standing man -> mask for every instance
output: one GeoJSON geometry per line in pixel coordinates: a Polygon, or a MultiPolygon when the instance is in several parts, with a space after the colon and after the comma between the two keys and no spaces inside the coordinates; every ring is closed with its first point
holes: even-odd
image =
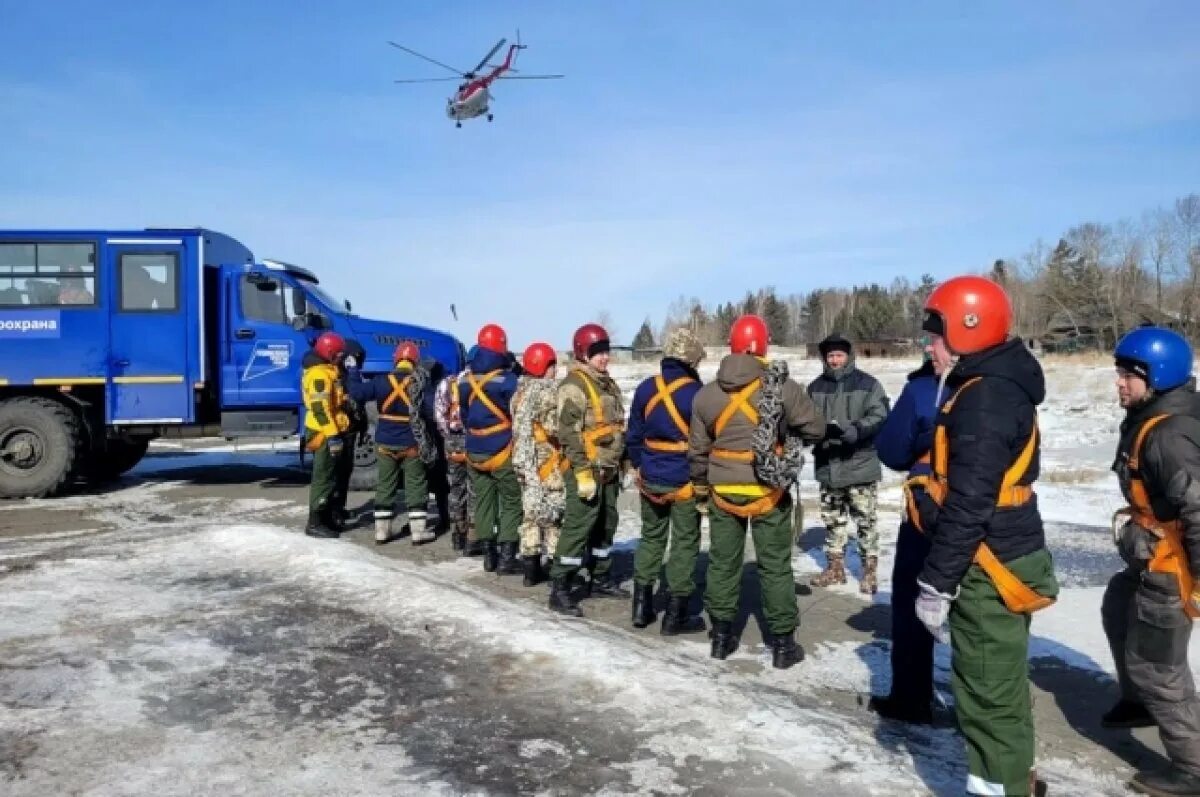
{"type": "MultiPolygon", "coordinates": [[[[483,555],[483,547],[475,532],[476,499],[467,461],[465,434],[461,418],[458,383],[461,373],[447,375],[437,386],[434,403],[435,421],[444,441],[446,458],[446,476],[448,484],[448,521],[450,525],[452,547],[463,556],[483,555]]],[[[467,352],[466,362],[470,361],[478,350],[476,345],[467,352]]]]}
{"type": "Polygon", "coordinates": [[[738,613],[745,540],[748,525],[753,536],[764,612],[770,634],[774,667],[784,669],[802,660],[803,652],[793,637],[799,623],[791,556],[793,537],[790,486],[799,477],[803,445],[820,441],[826,426],[817,408],[801,386],[788,378],[784,360],[767,365],[768,327],[760,316],[746,315],[737,320],[731,329],[730,352],[720,363],[716,381],[703,386],[694,400],[689,435],[689,462],[692,482],[701,503],[711,497],[709,564],[705,603],[712,622],[711,657],[723,660],[737,649],[739,641],[732,627],[738,613]]]}
{"type": "Polygon", "coordinates": [[[393,351],[393,372],[378,375],[368,381],[361,381],[356,367],[349,367],[348,393],[358,402],[376,401],[378,416],[375,434],[378,474],[374,514],[375,544],[384,544],[405,525],[409,526],[412,543],[418,545],[432,541],[437,534],[426,526],[429,486],[426,469],[436,461],[436,451],[424,412],[428,373],[418,365],[421,356],[415,343],[404,341],[393,351]],[[406,513],[395,523],[394,503],[402,475],[404,480],[406,513]]]}
{"type": "Polygon", "coordinates": [[[341,336],[332,332],[323,332],[302,359],[302,392],[305,409],[305,448],[314,455],[309,496],[309,513],[305,531],[307,535],[322,538],[336,538],[339,534],[339,522],[333,517],[337,470],[344,459],[353,457],[353,449],[345,444],[344,436],[350,428],[351,422],[346,410],[347,399],[342,382],[339,366],[345,354],[346,342],[341,336]]]}
{"type": "Polygon", "coordinates": [[[572,579],[585,564],[592,578],[588,583],[589,594],[596,593],[604,597],[627,598],[631,596],[611,576],[610,550],[618,523],[617,501],[620,489],[621,464],[624,453],[624,405],[620,389],[608,373],[610,342],[606,330],[598,324],[590,323],[580,327],[573,336],[573,355],[576,361],[558,388],[558,435],[570,468],[565,476],[565,516],[551,573],[553,582],[549,598],[549,607],[562,614],[583,616],[570,591],[572,579]]]}
{"type": "Polygon", "coordinates": [[[688,465],[688,443],[693,401],[702,386],[696,369],[706,352],[692,330],[682,326],[672,331],[665,340],[659,374],[643,381],[636,389],[631,407],[627,445],[629,460],[638,472],[642,522],[641,539],[635,553],[635,585],[632,608],[632,625],[641,629],[654,622],[654,589],[670,539],[670,554],[666,574],[669,597],[660,632],[665,636],[705,630],[703,619],[689,615],[688,604],[695,588],[694,572],[700,545],[700,519],[688,465]]]}
{"type": "Polygon", "coordinates": [[[932,355],[951,394],[942,407],[934,431],[932,470],[919,518],[932,544],[918,580],[917,615],[935,637],[945,641],[944,623],[949,619],[955,708],[968,753],[967,793],[974,795],[1028,795],[1040,786],[1033,771],[1035,742],[1027,662],[1031,613],[1052,604],[1059,590],[1032,486],[1039,473],[1039,447],[1036,408],[1046,397],[1042,369],[1020,339],[1008,339],[1013,311],[1003,287],[983,277],[963,276],[942,283],[928,296],[923,330],[932,334],[932,355]]]}
{"type": "Polygon", "coordinates": [[[1117,514],[1127,519],[1121,527],[1114,526],[1120,552],[1128,567],[1111,578],[1102,603],[1103,625],[1111,647],[1121,690],[1121,699],[1102,719],[1107,727],[1157,726],[1171,766],[1166,771],[1137,773],[1130,784],[1136,791],[1153,795],[1200,795],[1200,708],[1187,655],[1193,620],[1200,615],[1200,594],[1194,579],[1200,572],[1200,400],[1192,377],[1193,353],[1186,339],[1167,329],[1146,327],[1132,330],[1119,341],[1115,350],[1119,404],[1125,411],[1114,468],[1129,506],[1117,514]]]}
{"type": "Polygon", "coordinates": [[[827,422],[826,437],[815,449],[815,476],[820,485],[821,515],[827,530],[826,545],[827,567],[809,583],[818,587],[846,583],[844,552],[848,539],[848,519],[854,520],[863,571],[859,591],[873,595],[877,590],[877,566],[879,549],[876,508],[878,483],[882,476],[873,438],[888,414],[888,400],[881,385],[875,378],[856,368],[851,342],[835,333],[820,342],[819,350],[824,362],[823,373],[808,386],[808,392],[827,422]]]}
{"type": "MultiPolygon", "coordinates": [[[[333,508],[331,515],[339,532],[347,530],[350,524],[347,508],[351,481],[355,466],[355,452],[362,435],[369,431],[369,418],[364,406],[345,392],[345,410],[351,425],[342,435],[345,454],[336,460],[334,474],[335,488],[330,500],[333,508]]],[[[349,382],[348,369],[352,366],[356,368],[365,360],[365,350],[355,338],[345,339],[344,356],[338,364],[339,377],[344,389],[349,382]]],[[[354,381],[362,381],[356,377],[354,381]]]]}
{"type": "Polygon", "coordinates": [[[920,530],[916,504],[916,493],[923,493],[931,471],[930,454],[933,444],[933,431],[940,405],[938,397],[939,379],[945,368],[932,360],[929,338],[924,338],[921,346],[926,356],[921,367],[908,375],[907,383],[878,433],[875,442],[880,460],[890,469],[909,472],[905,487],[906,511],[900,525],[892,574],[891,619],[891,651],[892,685],[890,695],[871,697],[867,707],[885,718],[909,723],[928,724],[932,723],[934,638],[915,614],[915,601],[920,593],[917,581],[930,547],[929,539],[920,530]]]}
{"type": "Polygon", "coordinates": [[[512,462],[512,425],[511,402],[517,386],[517,376],[511,371],[506,332],[495,323],[481,327],[478,337],[478,348],[456,388],[460,397],[460,415],[466,434],[467,463],[471,470],[476,496],[476,527],[479,538],[484,544],[484,571],[504,574],[519,573],[523,569],[517,559],[519,528],[522,519],[520,486],[512,462]]]}
{"type": "Polygon", "coordinates": [[[522,489],[523,520],[520,529],[520,551],[524,564],[524,586],[535,586],[545,580],[544,569],[554,555],[564,516],[564,490],[563,475],[569,466],[561,453],[557,433],[557,359],[554,347],[539,341],[529,346],[524,353],[517,391],[512,401],[514,422],[514,463],[522,489]]]}

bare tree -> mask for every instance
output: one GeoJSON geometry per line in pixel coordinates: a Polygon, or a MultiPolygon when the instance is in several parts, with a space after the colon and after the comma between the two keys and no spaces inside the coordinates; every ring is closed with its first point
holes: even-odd
{"type": "Polygon", "coordinates": [[[617,329],[610,312],[606,310],[600,310],[594,314],[594,322],[603,327],[607,332],[611,341],[615,344],[618,334],[617,329]]]}
{"type": "Polygon", "coordinates": [[[1171,215],[1160,207],[1146,214],[1143,221],[1143,236],[1146,242],[1146,253],[1154,275],[1155,289],[1155,306],[1158,313],[1163,313],[1163,275],[1169,272],[1174,251],[1175,243],[1173,232],[1171,215]]]}

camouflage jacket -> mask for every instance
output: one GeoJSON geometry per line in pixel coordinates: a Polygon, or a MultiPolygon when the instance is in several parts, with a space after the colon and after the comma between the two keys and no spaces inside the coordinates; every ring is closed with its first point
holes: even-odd
{"type": "Polygon", "coordinates": [[[513,432],[513,465],[522,484],[522,503],[526,513],[539,523],[561,524],[565,506],[563,475],[560,469],[554,467],[543,481],[538,471],[548,462],[555,461],[561,456],[556,446],[557,384],[552,380],[522,376],[512,402],[514,423],[513,432]],[[552,442],[539,443],[535,438],[534,423],[540,424],[552,442]]]}
{"type": "Polygon", "coordinates": [[[591,466],[617,470],[624,455],[625,413],[622,393],[613,378],[584,364],[576,363],[559,385],[557,392],[558,416],[558,432],[564,453],[574,470],[582,470],[591,466]],[[596,391],[593,398],[589,385],[596,391]]]}
{"type": "Polygon", "coordinates": [[[443,437],[447,456],[459,454],[465,454],[465,436],[462,426],[458,406],[453,400],[451,385],[457,380],[459,375],[449,375],[439,382],[435,391],[434,410],[436,424],[443,437]]]}

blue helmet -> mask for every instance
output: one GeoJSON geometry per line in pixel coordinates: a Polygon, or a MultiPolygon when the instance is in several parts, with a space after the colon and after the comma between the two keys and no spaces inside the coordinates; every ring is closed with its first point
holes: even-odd
{"type": "Polygon", "coordinates": [[[1193,365],[1193,351],[1187,340],[1176,332],[1159,327],[1147,326],[1134,329],[1123,336],[1117,344],[1114,354],[1117,365],[1137,374],[1145,380],[1150,388],[1156,391],[1167,391],[1185,384],[1191,376],[1193,365]]]}

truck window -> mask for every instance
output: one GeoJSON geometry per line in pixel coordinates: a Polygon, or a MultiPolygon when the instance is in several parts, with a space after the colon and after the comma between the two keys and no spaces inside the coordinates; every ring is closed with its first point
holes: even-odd
{"type": "Polygon", "coordinates": [[[125,311],[152,312],[172,312],[178,309],[178,256],[174,253],[138,253],[121,255],[119,268],[120,290],[120,310],[125,311]]]}
{"type": "Polygon", "coordinates": [[[305,312],[305,300],[303,291],[293,287],[282,285],[279,280],[273,279],[264,282],[260,279],[252,280],[249,275],[242,275],[239,286],[239,293],[243,317],[249,320],[255,320],[268,323],[286,325],[290,324],[293,318],[303,316],[305,312]]]}
{"type": "Polygon", "coordinates": [[[0,307],[29,306],[94,306],[96,302],[96,273],[95,264],[96,246],[92,243],[4,243],[0,244],[0,307]]]}

